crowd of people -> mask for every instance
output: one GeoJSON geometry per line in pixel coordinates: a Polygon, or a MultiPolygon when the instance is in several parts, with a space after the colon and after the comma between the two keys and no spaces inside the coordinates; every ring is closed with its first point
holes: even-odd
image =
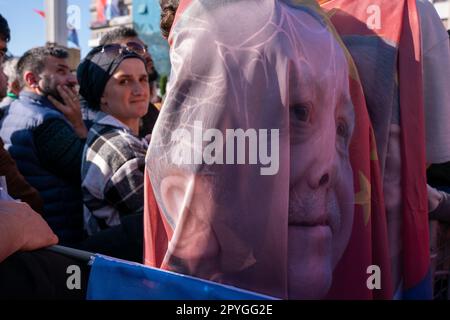
{"type": "MultiPolygon", "coordinates": [[[[447,84],[450,72],[450,38],[431,3],[424,0],[385,1],[315,0],[249,0],[220,2],[212,0],[161,0],[161,32],[170,45],[171,75],[161,111],[156,107],[158,74],[148,48],[133,28],[120,27],[108,32],[80,63],[75,73],[69,68],[67,50],[52,43],[31,49],[18,58],[6,57],[10,33],[7,21],[0,15],[0,49],[3,70],[0,74],[0,175],[5,177],[0,204],[0,297],[52,297],[83,298],[83,291],[75,293],[65,288],[65,266],[75,263],[72,258],[41,249],[56,244],[124,259],[285,299],[429,299],[433,296],[429,241],[429,219],[450,223],[450,135],[450,91],[447,84]],[[381,285],[368,286],[368,267],[379,266],[381,285]],[[276,172],[263,174],[269,154],[277,158],[276,172]]],[[[85,265],[84,283],[89,269],[85,265]]]]}

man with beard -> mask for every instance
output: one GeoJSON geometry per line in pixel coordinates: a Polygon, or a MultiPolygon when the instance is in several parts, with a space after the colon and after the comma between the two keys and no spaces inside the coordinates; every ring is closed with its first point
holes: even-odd
{"type": "Polygon", "coordinates": [[[44,217],[60,239],[62,244],[70,245],[78,242],[83,239],[82,205],[80,185],[80,176],[81,156],[87,131],[81,117],[80,106],[75,88],[77,82],[75,76],[70,73],[67,59],[69,54],[64,49],[52,46],[34,48],[26,52],[19,60],[17,69],[23,89],[18,100],[13,102],[8,113],[0,124],[0,136],[4,139],[5,147],[16,161],[19,169],[29,183],[38,190],[44,201],[44,217]]]}

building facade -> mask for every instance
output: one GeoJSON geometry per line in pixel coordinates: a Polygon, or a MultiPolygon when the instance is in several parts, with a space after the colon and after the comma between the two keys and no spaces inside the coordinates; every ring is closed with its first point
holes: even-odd
{"type": "Polygon", "coordinates": [[[91,37],[89,43],[90,48],[98,45],[101,38],[105,33],[119,26],[125,26],[133,28],[137,31],[140,37],[148,46],[158,72],[162,75],[168,75],[170,71],[169,48],[166,40],[161,35],[159,27],[160,19],[160,9],[158,0],[118,0],[118,7],[110,17],[103,12],[99,12],[98,4],[99,0],[91,0],[90,10],[91,14],[91,37]],[[103,13],[106,19],[99,19],[103,13]]]}
{"type": "MultiPolygon", "coordinates": [[[[98,45],[101,37],[110,30],[119,26],[126,26],[134,28],[138,33],[141,38],[149,47],[150,52],[155,62],[156,68],[161,75],[168,75],[170,71],[169,50],[167,42],[161,35],[159,30],[160,14],[159,0],[118,0],[118,9],[114,17],[110,19],[107,18],[103,21],[99,21],[97,5],[100,0],[91,0],[90,10],[91,14],[91,38],[89,42],[90,48],[98,45]]],[[[446,28],[450,30],[450,0],[428,0],[433,3],[446,28]]]]}
{"type": "Polygon", "coordinates": [[[432,0],[432,1],[440,17],[443,22],[445,27],[446,27],[448,31],[450,28],[450,0],[432,0]]]}

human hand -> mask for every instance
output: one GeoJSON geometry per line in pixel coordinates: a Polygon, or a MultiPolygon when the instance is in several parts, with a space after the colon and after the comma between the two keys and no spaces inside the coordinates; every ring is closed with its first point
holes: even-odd
{"type": "Polygon", "coordinates": [[[441,191],[437,191],[441,194],[441,198],[436,208],[429,212],[429,219],[432,220],[437,220],[441,222],[448,223],[450,223],[450,194],[441,191]]]}
{"type": "Polygon", "coordinates": [[[88,132],[82,118],[80,103],[78,97],[78,95],[74,87],[69,87],[65,85],[58,85],[57,89],[64,102],[62,103],[53,97],[48,95],[48,98],[53,105],[60,111],[62,112],[67,119],[72,125],[77,135],[81,138],[86,138],[88,132]]]}
{"type": "Polygon", "coordinates": [[[29,251],[57,244],[59,238],[55,235],[41,215],[37,213],[26,203],[13,201],[0,201],[0,219],[4,218],[9,220],[8,227],[11,239],[7,240],[15,243],[15,249],[22,251],[29,251]]]}

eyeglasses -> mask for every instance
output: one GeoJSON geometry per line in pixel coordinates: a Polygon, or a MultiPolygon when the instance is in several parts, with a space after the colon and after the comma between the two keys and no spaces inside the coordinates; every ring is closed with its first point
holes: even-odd
{"type": "Polygon", "coordinates": [[[129,42],[125,44],[110,44],[103,46],[101,52],[104,53],[116,54],[120,54],[128,52],[134,53],[142,57],[144,57],[147,52],[148,49],[146,45],[144,46],[136,42],[129,42]]]}

